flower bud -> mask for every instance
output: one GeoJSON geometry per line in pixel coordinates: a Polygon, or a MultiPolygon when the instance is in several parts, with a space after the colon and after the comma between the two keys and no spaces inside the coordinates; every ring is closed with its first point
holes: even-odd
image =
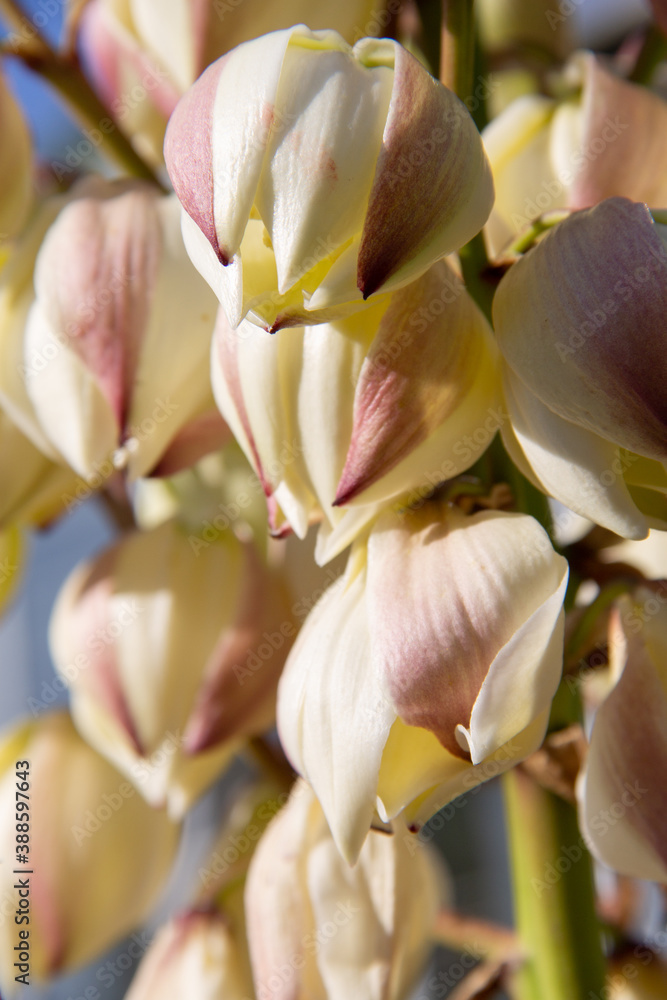
{"type": "Polygon", "coordinates": [[[522,97],[513,103],[484,130],[483,140],[492,168],[497,198],[486,231],[492,254],[498,254],[511,238],[538,216],[557,209],[584,209],[615,195],[659,206],[667,204],[667,173],[663,167],[667,156],[667,103],[647,89],[617,77],[591,53],[578,53],[564,69],[562,83],[574,95],[560,101],[538,95],[522,97]]]}
{"type": "Polygon", "coordinates": [[[645,205],[614,197],[589,210],[576,213],[553,229],[503,277],[493,301],[494,324],[505,365],[505,396],[510,419],[500,428],[506,446],[517,466],[544,490],[571,509],[626,538],[645,538],[649,528],[667,526],[667,410],[663,388],[667,374],[667,330],[663,319],[667,310],[667,227],[656,225],[645,205]]]}
{"type": "Polygon", "coordinates": [[[32,200],[32,154],[30,136],[21,110],[3,76],[0,73],[0,128],[3,138],[0,154],[0,243],[16,235],[21,229],[26,219],[32,200]]]}
{"type": "Polygon", "coordinates": [[[83,13],[79,40],[85,65],[95,87],[125,132],[152,162],[161,162],[164,133],[168,119],[179,99],[211,62],[245,41],[305,20],[315,28],[333,28],[351,41],[364,35],[383,34],[390,19],[379,0],[341,0],[334,7],[326,0],[249,0],[136,0],[123,3],[113,0],[91,0],[83,13]]]}
{"type": "Polygon", "coordinates": [[[165,157],[174,188],[185,209],[184,235],[192,260],[217,293],[234,328],[246,316],[265,328],[327,321],[361,308],[369,296],[399,288],[423,274],[433,262],[467,242],[484,224],[494,199],[490,175],[479,135],[466,107],[399,44],[390,40],[361,39],[352,50],[338,34],[299,26],[248,41],[210,67],[177,106],[166,133],[165,157]]]}
{"type": "Polygon", "coordinates": [[[27,940],[29,982],[46,980],[58,973],[79,968],[113,945],[149,915],[173,862],[178,844],[178,829],[164,814],[149,808],[128,782],[78,736],[66,712],[57,712],[4,732],[0,748],[0,852],[4,862],[0,868],[0,897],[5,915],[0,923],[0,981],[4,997],[17,991],[15,976],[27,971],[13,963],[23,961],[15,946],[27,940]],[[27,938],[18,938],[22,928],[30,932],[27,938]],[[20,833],[24,816],[29,832],[20,833]],[[28,803],[22,811],[19,802],[28,803]]]}
{"type": "Polygon", "coordinates": [[[468,469],[488,446],[505,416],[498,404],[497,350],[488,324],[449,265],[441,261],[420,278],[363,313],[335,324],[295,329],[272,339],[247,321],[235,332],[219,312],[212,357],[212,379],[217,403],[265,488],[274,532],[290,528],[303,538],[310,522],[322,520],[317,560],[324,563],[344,548],[388,500],[412,491],[411,500],[430,494],[439,483],[468,469]]]}
{"type": "Polygon", "coordinates": [[[246,1000],[252,996],[252,983],[243,946],[226,916],[218,912],[201,912],[194,910],[173,919],[158,931],[138,970],[126,995],[126,1000],[178,1000],[188,996],[195,996],[200,1000],[246,1000]]]}
{"type": "Polygon", "coordinates": [[[308,617],[289,657],[278,689],[278,731],[290,761],[315,789],[340,850],[351,862],[358,856],[376,808],[386,823],[403,812],[408,823],[418,825],[466,790],[506,769],[539,747],[546,728],[550,704],[562,674],[563,603],[568,563],[554,552],[546,532],[530,516],[489,511],[466,517],[458,510],[433,501],[417,512],[385,513],[372,528],[367,544],[353,549],[346,575],[332,585],[308,617]]]}
{"type": "Polygon", "coordinates": [[[40,244],[31,235],[6,281],[7,313],[2,335],[6,359],[20,360],[21,384],[11,375],[5,393],[13,407],[38,434],[37,444],[46,439],[48,449],[95,486],[125,466],[131,479],[146,474],[167,460],[170,446],[179,449],[178,465],[196,460],[204,451],[221,445],[229,434],[216,413],[210,391],[208,350],[216,309],[215,300],[187,261],[180,236],[178,207],[174,197],[162,197],[143,184],[97,182],[82,185],[61,209],[40,244]],[[31,304],[27,287],[34,264],[35,299],[31,304]],[[20,287],[22,308],[9,309],[20,287]]]}
{"type": "Polygon", "coordinates": [[[345,1000],[354,995],[371,1000],[396,1000],[407,997],[427,958],[438,905],[438,875],[427,848],[415,850],[404,826],[393,836],[371,831],[352,870],[337,851],[319,803],[306,784],[297,783],[286,806],[271,823],[252,860],[245,895],[249,947],[257,997],[271,996],[273,1000],[307,997],[311,1000],[345,1000]]]}
{"type": "Polygon", "coordinates": [[[664,791],[667,773],[667,598],[665,583],[652,588],[640,587],[633,594],[618,599],[610,623],[609,652],[612,675],[616,681],[614,688],[597,711],[591,735],[588,757],[577,787],[580,826],[589,848],[598,859],[620,873],[663,883],[667,881],[667,820],[664,804],[664,791]]]}
{"type": "Polygon", "coordinates": [[[150,532],[132,534],[91,562],[76,569],[65,584],[54,610],[50,632],[51,649],[59,672],[70,686],[74,721],[87,740],[124,772],[152,805],[167,805],[173,816],[180,816],[219,774],[245,739],[268,728],[273,723],[277,680],[296,631],[279,582],[265,570],[251,545],[243,545],[231,534],[205,525],[201,535],[189,534],[171,521],[150,532]]]}

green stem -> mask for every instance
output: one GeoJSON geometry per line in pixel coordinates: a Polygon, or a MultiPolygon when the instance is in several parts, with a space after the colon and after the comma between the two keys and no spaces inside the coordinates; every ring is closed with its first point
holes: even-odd
{"type": "Polygon", "coordinates": [[[129,140],[112,120],[109,111],[97,96],[75,62],[65,61],[51,53],[46,57],[26,60],[28,66],[50,83],[65,100],[75,117],[84,128],[97,130],[103,137],[103,148],[120,167],[132,176],[149,181],[163,190],[166,190],[153,171],[135,151],[129,140]],[[104,123],[110,123],[114,126],[105,132],[100,131],[100,126],[104,123]]]}
{"type": "Polygon", "coordinates": [[[605,969],[600,927],[596,916],[592,864],[578,829],[575,809],[568,803],[544,789],[518,767],[503,775],[506,813],[509,834],[515,909],[515,920],[520,940],[527,957],[517,974],[517,1000],[586,1000],[604,995],[605,969]]]}
{"type": "Polygon", "coordinates": [[[484,314],[490,324],[492,324],[492,303],[497,285],[497,277],[490,265],[487,256],[483,233],[481,231],[463,247],[459,251],[459,257],[464,281],[467,289],[484,314]]]}
{"type": "Polygon", "coordinates": [[[475,56],[474,0],[442,0],[443,5],[442,24],[442,36],[440,62],[440,80],[463,100],[471,95],[473,89],[475,56]]]}

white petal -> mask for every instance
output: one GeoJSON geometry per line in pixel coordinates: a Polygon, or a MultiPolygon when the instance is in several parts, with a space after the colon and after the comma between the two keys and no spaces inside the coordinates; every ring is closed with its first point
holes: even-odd
{"type": "Polygon", "coordinates": [[[366,575],[362,572],[348,583],[345,576],[332,585],[310,614],[289,657],[279,686],[278,701],[278,729],[285,750],[294,765],[311,784],[321,803],[339,850],[351,864],[355,861],[370,827],[382,753],[395,713],[382,696],[371,669],[364,589],[366,575]]]}

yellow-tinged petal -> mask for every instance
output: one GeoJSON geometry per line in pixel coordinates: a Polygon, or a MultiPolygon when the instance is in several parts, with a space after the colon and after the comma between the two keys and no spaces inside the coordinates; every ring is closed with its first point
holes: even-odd
{"type": "Polygon", "coordinates": [[[454,510],[441,509],[430,503],[419,511],[385,515],[373,526],[368,545],[368,607],[374,668],[401,719],[407,724],[431,730],[450,753],[479,764],[548,707],[560,679],[562,664],[562,605],[567,577],[567,561],[555,554],[548,537],[539,524],[528,516],[486,512],[467,517],[454,510]]]}
{"type": "MultiPolygon", "coordinates": [[[[39,983],[60,972],[79,968],[109,948],[148,916],[168,875],[177,850],[179,829],[164,814],[148,807],[125,779],[78,736],[66,712],[57,712],[4,732],[0,757],[4,765],[0,779],[1,817],[0,850],[5,863],[17,856],[15,809],[18,762],[26,760],[30,793],[30,876],[30,974],[39,983]]],[[[14,994],[16,923],[6,920],[0,926],[0,978],[4,995],[14,994]]],[[[3,863],[0,870],[2,898],[19,900],[12,869],[23,865],[3,863]]]]}

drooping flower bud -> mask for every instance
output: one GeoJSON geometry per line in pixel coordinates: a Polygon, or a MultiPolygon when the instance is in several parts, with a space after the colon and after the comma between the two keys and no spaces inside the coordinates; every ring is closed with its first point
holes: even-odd
{"type": "Polygon", "coordinates": [[[257,995],[282,1000],[307,997],[311,1000],[344,1000],[355,995],[373,1000],[405,1000],[427,957],[438,904],[438,873],[427,850],[410,851],[403,827],[395,837],[371,831],[352,870],[337,851],[318,800],[304,783],[297,783],[286,806],[271,823],[258,847],[250,867],[245,896],[249,947],[257,995]]]}
{"type": "Polygon", "coordinates": [[[0,980],[4,997],[21,988],[14,976],[28,971],[28,982],[47,980],[58,973],[81,967],[114,944],[149,915],[175,858],[179,830],[164,814],[148,807],[129,782],[79,737],[67,713],[58,712],[4,732],[0,747],[0,851],[3,861],[0,870],[0,897],[5,915],[10,903],[12,918],[0,921],[0,980]],[[29,931],[26,967],[20,969],[21,953],[16,950],[21,928],[29,931]],[[29,921],[15,921],[14,914],[28,914],[29,921]],[[28,832],[17,825],[24,815],[28,832]],[[17,802],[28,803],[23,811],[17,802]]]}
{"type": "Polygon", "coordinates": [[[499,385],[496,346],[488,324],[449,264],[440,261],[418,280],[364,312],[335,324],[295,329],[273,339],[247,321],[235,332],[220,311],[213,346],[212,377],[217,403],[261,480],[268,499],[273,529],[290,528],[303,538],[310,522],[322,520],[317,560],[326,561],[342,550],[387,501],[415,490],[417,498],[428,494],[439,483],[468,469],[488,446],[505,416],[498,404],[499,385]]]}
{"type": "Polygon", "coordinates": [[[667,103],[647,89],[617,77],[591,53],[577,53],[563,71],[563,83],[574,95],[560,102],[538,94],[517,99],[484,130],[483,140],[492,168],[496,193],[494,208],[485,231],[493,254],[498,254],[509,240],[538,216],[559,209],[576,210],[592,206],[609,197],[621,196],[661,207],[667,203],[667,103]]]}
{"type": "Polygon", "coordinates": [[[562,674],[563,601],[568,563],[554,552],[546,532],[527,515],[486,512],[467,517],[458,510],[433,501],[417,512],[385,513],[375,524],[366,545],[353,549],[347,573],[331,587],[309,615],[289,657],[278,691],[278,729],[288,757],[317,793],[339,848],[348,860],[356,859],[376,808],[385,823],[403,812],[409,823],[419,825],[450,800],[522,759],[540,746],[546,727],[550,704],[562,674]]]}
{"type": "Polygon", "coordinates": [[[510,420],[500,429],[506,446],[516,464],[545,491],[576,512],[627,538],[645,538],[649,528],[667,526],[667,412],[664,389],[667,373],[667,227],[655,224],[647,206],[613,197],[562,222],[511,268],[499,285],[493,308],[498,344],[505,360],[505,397],[510,420]]]}
{"type": "Polygon", "coordinates": [[[97,90],[122,128],[150,160],[161,163],[164,134],[168,119],[179,99],[211,62],[245,41],[305,20],[314,28],[333,28],[351,42],[365,35],[383,34],[389,19],[380,0],[342,0],[334,6],[326,0],[227,0],[93,0],[86,5],[81,22],[79,43],[86,68],[97,90]]]}
{"type": "Polygon", "coordinates": [[[184,237],[193,261],[217,293],[234,328],[246,316],[265,328],[327,321],[361,308],[368,297],[399,288],[423,274],[433,262],[467,242],[484,224],[494,199],[490,174],[477,130],[465,106],[396,41],[363,39],[352,48],[334,31],[314,32],[299,26],[248,41],[211,66],[179,103],[169,123],[165,147],[166,166],[184,209],[184,237]]]}
{"type": "Polygon", "coordinates": [[[141,964],[126,996],[126,1000],[179,1000],[187,996],[195,996],[200,1000],[248,1000],[252,995],[252,982],[245,952],[245,943],[234,930],[225,914],[215,911],[201,911],[193,910],[173,919],[159,930],[141,964]]]}
{"type": "Polygon", "coordinates": [[[2,374],[3,404],[38,445],[62,460],[86,479],[105,479],[117,467],[126,468],[130,479],[150,472],[166,459],[171,445],[179,449],[180,463],[191,462],[226,440],[229,434],[216,412],[210,392],[208,350],[217,307],[216,301],[187,260],[179,230],[179,209],[174,197],[163,197],[144,184],[94,181],[77,189],[74,196],[46,208],[4,279],[3,298],[2,351],[15,372],[2,374]],[[60,211],[44,235],[50,214],[60,211]],[[30,287],[34,267],[35,298],[30,287]]]}
{"type": "Polygon", "coordinates": [[[167,805],[172,815],[179,816],[220,773],[245,739],[271,726],[274,716],[277,679],[296,631],[279,581],[265,570],[251,545],[242,545],[231,532],[203,531],[202,536],[190,535],[172,521],[150,532],[132,534],[92,562],[78,567],[63,587],[53,614],[49,641],[58,671],[71,687],[73,719],[86,739],[127,775],[151,804],[167,805]]]}
{"type": "Polygon", "coordinates": [[[589,847],[598,859],[622,874],[667,883],[667,816],[664,793],[667,771],[667,609],[664,583],[656,588],[640,587],[633,594],[619,599],[611,619],[609,649],[611,672],[616,684],[598,710],[594,721],[586,764],[578,785],[580,825],[589,847]]]}

